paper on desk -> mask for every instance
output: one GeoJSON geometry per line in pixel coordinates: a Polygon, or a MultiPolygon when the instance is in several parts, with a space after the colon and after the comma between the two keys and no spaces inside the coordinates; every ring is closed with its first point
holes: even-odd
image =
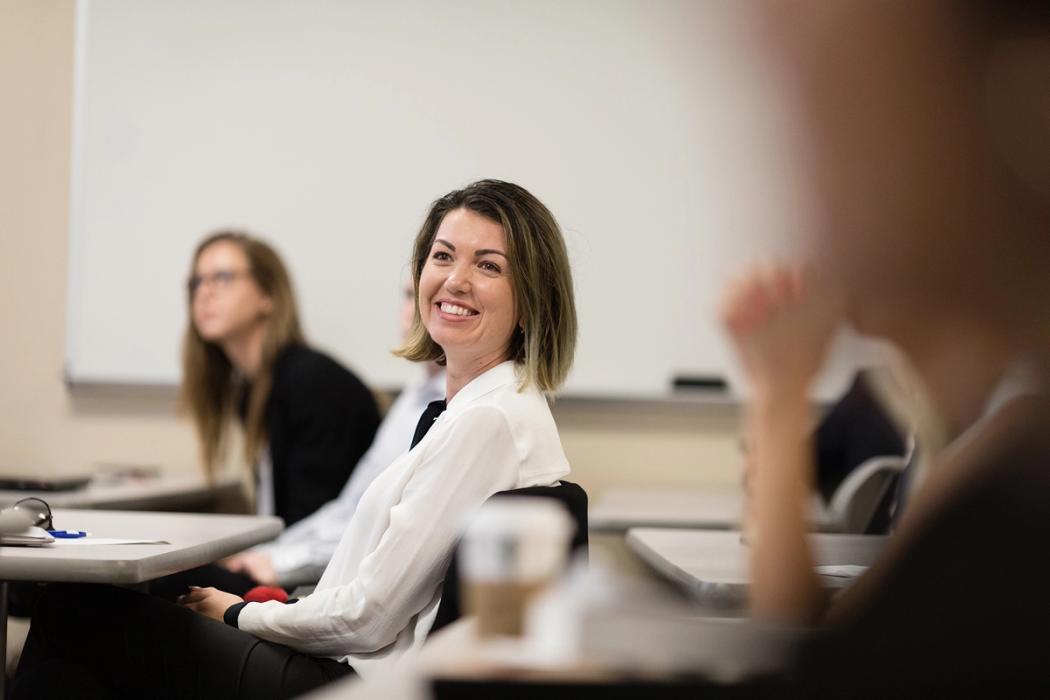
{"type": "Polygon", "coordinates": [[[58,547],[74,546],[95,545],[121,545],[144,544],[169,544],[171,543],[163,540],[139,539],[115,538],[92,537],[87,535],[87,537],[72,539],[56,539],[51,546],[58,547]]]}
{"type": "Polygon", "coordinates": [[[815,567],[816,574],[829,577],[850,579],[858,577],[864,573],[868,567],[859,565],[826,565],[815,567]]]}

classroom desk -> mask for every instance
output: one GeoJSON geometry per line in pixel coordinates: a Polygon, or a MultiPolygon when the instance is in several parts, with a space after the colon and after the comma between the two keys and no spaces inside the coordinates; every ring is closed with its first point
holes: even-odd
{"type": "Polygon", "coordinates": [[[707,490],[614,490],[605,492],[595,502],[589,510],[589,528],[592,532],[613,533],[622,533],[633,527],[652,527],[718,529],[725,530],[739,527],[743,517],[744,497],[740,489],[719,488],[707,490]]]}
{"type": "Polygon", "coordinates": [[[64,491],[42,491],[0,490],[0,507],[7,507],[19,500],[28,497],[41,498],[54,508],[83,508],[125,510],[169,510],[198,508],[225,497],[237,494],[241,488],[241,480],[233,475],[219,477],[214,484],[209,484],[201,474],[162,474],[157,476],[109,478],[96,478],[83,488],[64,491]]]}
{"type": "MultiPolygon", "coordinates": [[[[656,571],[681,587],[702,605],[718,608],[739,608],[745,605],[749,584],[750,550],[742,541],[740,533],[735,531],[685,530],[678,529],[632,528],[627,532],[626,545],[656,571]]],[[[874,562],[888,540],[887,536],[832,534],[811,534],[810,539],[817,565],[850,565],[869,566],[874,562]]],[[[827,577],[820,577],[829,588],[841,588],[849,581],[827,577]]]]}
{"type": "MultiPolygon", "coordinates": [[[[742,489],[721,487],[709,489],[654,490],[644,489],[627,489],[607,491],[595,500],[589,511],[589,531],[599,533],[624,533],[630,529],[639,527],[720,530],[732,530],[739,529],[743,519],[745,499],[742,489]]],[[[815,502],[811,514],[811,527],[817,531],[825,531],[834,527],[830,516],[815,502]]]]}
{"type": "MultiPolygon", "coordinates": [[[[418,656],[392,673],[367,681],[354,677],[342,679],[303,696],[304,700],[427,700],[491,698],[530,698],[534,697],[615,700],[651,697],[690,700],[711,691],[733,693],[735,697],[752,697],[754,676],[745,670],[720,679],[716,668],[737,665],[723,663],[713,666],[710,658],[696,666],[672,670],[592,657],[589,661],[579,658],[558,662],[549,659],[538,660],[528,647],[513,640],[483,641],[476,636],[474,618],[466,617],[442,629],[426,642],[418,656]]],[[[761,642],[755,634],[744,637],[738,634],[704,642],[702,636],[692,638],[707,646],[730,644],[742,655],[761,642]]],[[[690,643],[690,638],[672,638],[658,632],[655,636],[646,638],[647,645],[666,650],[669,643],[690,643]]],[[[724,633],[733,631],[722,624],[724,633]]],[[[692,624],[705,622],[693,619],[692,624]]]]}
{"type": "MultiPolygon", "coordinates": [[[[580,658],[564,663],[532,663],[529,652],[503,640],[488,644],[475,636],[472,617],[462,618],[429,638],[417,660],[390,677],[364,683],[360,678],[343,679],[306,696],[311,700],[378,700],[394,697],[410,700],[489,697],[530,697],[621,698],[648,697],[685,698],[701,697],[710,691],[746,696],[751,692],[770,694],[769,688],[755,686],[750,664],[761,663],[762,651],[786,649],[792,638],[771,637],[769,629],[751,627],[745,618],[706,614],[702,609],[683,607],[678,621],[670,621],[657,609],[627,614],[622,623],[606,625],[582,634],[586,637],[613,634],[625,639],[643,638],[646,650],[656,649],[658,654],[693,642],[697,651],[682,656],[668,667],[654,666],[635,651],[616,661],[592,647],[590,661],[580,658]],[[696,657],[696,666],[682,666],[681,658],[696,657]],[[694,675],[682,676],[687,667],[694,675]]],[[[648,529],[631,529],[627,539],[680,578],[703,590],[702,580],[728,586],[747,593],[747,549],[739,542],[739,532],[648,529]]],[[[822,564],[870,564],[886,542],[884,536],[812,534],[822,564]]]]}
{"type": "MultiPolygon", "coordinates": [[[[7,581],[15,581],[137,584],[211,562],[273,538],[281,531],[283,524],[279,518],[256,516],[57,509],[52,512],[59,528],[85,530],[98,537],[163,539],[171,544],[141,545],[52,545],[40,547],[0,546],[0,658],[5,658],[7,619],[7,581]]],[[[3,674],[0,674],[0,697],[3,696],[3,674]]]]}

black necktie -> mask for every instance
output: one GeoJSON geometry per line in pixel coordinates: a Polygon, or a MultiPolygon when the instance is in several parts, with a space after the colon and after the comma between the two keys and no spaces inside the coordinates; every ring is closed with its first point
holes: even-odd
{"type": "Polygon", "coordinates": [[[446,403],[443,399],[429,403],[424,411],[417,424],[410,449],[415,447],[423,438],[427,433],[440,414],[446,409],[446,403]]]}

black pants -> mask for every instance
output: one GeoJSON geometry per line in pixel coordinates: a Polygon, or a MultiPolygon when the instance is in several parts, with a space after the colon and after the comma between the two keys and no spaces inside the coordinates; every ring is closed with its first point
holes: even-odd
{"type": "Polygon", "coordinates": [[[308,656],[281,645],[271,643],[151,595],[104,585],[54,584],[47,587],[34,612],[31,627],[9,697],[36,700],[47,698],[111,698],[115,697],[257,699],[293,697],[354,672],[349,666],[332,660],[308,656]]]}

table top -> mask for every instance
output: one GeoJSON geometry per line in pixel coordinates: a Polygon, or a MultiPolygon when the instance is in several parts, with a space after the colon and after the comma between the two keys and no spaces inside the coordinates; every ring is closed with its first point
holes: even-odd
{"type": "MultiPolygon", "coordinates": [[[[680,586],[701,603],[718,607],[736,607],[745,604],[750,577],[750,551],[737,531],[686,530],[678,529],[632,528],[627,532],[627,546],[655,570],[680,586]]],[[[887,536],[834,534],[809,534],[817,566],[838,565],[870,566],[888,541],[887,536]]],[[[821,576],[823,582],[830,588],[841,588],[847,581],[821,576]]]]}
{"type": "Polygon", "coordinates": [[[692,489],[672,490],[632,490],[628,489],[607,491],[596,500],[589,512],[589,529],[598,532],[624,532],[634,527],[729,529],[739,527],[743,517],[744,507],[744,495],[740,489],[718,488],[707,490],[692,489]]]}
{"type": "Polygon", "coordinates": [[[60,491],[42,491],[0,490],[0,507],[7,507],[19,500],[28,497],[40,497],[53,507],[143,510],[157,508],[191,507],[213,498],[238,491],[241,487],[240,479],[231,474],[220,477],[213,483],[209,483],[202,474],[186,473],[182,474],[162,474],[155,476],[110,478],[96,477],[83,488],[60,491]]]}
{"type": "Polygon", "coordinates": [[[60,539],[57,544],[38,547],[0,546],[0,580],[15,581],[135,584],[212,562],[273,538],[282,530],[282,521],[275,517],[203,514],[57,509],[53,512],[55,521],[60,528],[86,530],[94,537],[157,539],[171,544],[63,545],[60,539]]]}
{"type": "MultiPolygon", "coordinates": [[[[716,487],[708,489],[620,489],[607,491],[597,498],[589,510],[589,530],[593,532],[623,533],[632,528],[670,528],[716,530],[738,530],[743,522],[746,498],[740,488],[716,487]]],[[[811,508],[810,520],[812,529],[818,531],[835,529],[831,517],[815,498],[811,508]]]]}

